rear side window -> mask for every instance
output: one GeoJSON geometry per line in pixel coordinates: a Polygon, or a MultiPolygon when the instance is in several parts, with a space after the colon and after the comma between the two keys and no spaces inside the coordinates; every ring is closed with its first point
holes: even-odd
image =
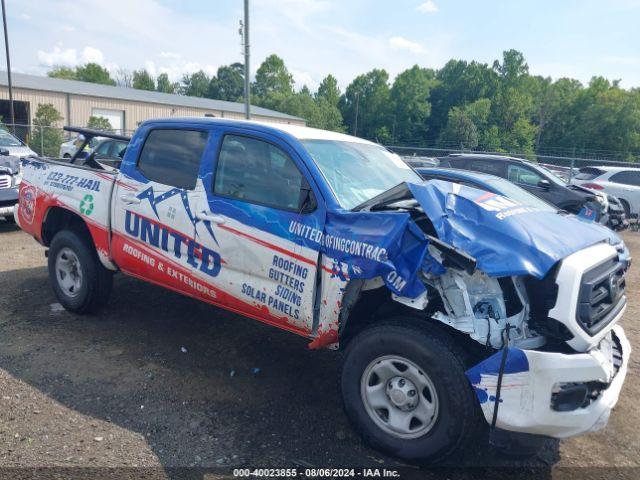
{"type": "Polygon", "coordinates": [[[469,164],[469,169],[475,171],[486,173],[498,176],[502,176],[502,163],[498,161],[486,161],[472,160],[469,164]]]}
{"type": "Polygon", "coordinates": [[[585,181],[592,180],[596,178],[605,172],[596,168],[585,167],[580,169],[579,173],[574,176],[575,179],[585,181]]]}
{"type": "Polygon", "coordinates": [[[617,183],[633,186],[640,186],[640,170],[636,171],[629,170],[627,171],[619,172],[615,174],[610,177],[610,181],[617,183]]]}
{"type": "Polygon", "coordinates": [[[220,195],[258,204],[270,206],[280,209],[296,211],[299,207],[301,198],[301,188],[303,184],[303,176],[288,155],[276,146],[260,140],[240,136],[228,135],[224,137],[217,165],[214,186],[214,192],[220,195]]]}
{"type": "Polygon", "coordinates": [[[150,132],[143,147],[138,163],[138,170],[148,179],[155,182],[184,189],[195,189],[201,159],[207,142],[208,133],[203,131],[185,130],[159,129],[150,132]]]}

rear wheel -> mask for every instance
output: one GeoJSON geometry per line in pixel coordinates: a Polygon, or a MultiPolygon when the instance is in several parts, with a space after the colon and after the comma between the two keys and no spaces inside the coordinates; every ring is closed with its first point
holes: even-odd
{"type": "Polygon", "coordinates": [[[402,323],[396,322],[374,326],[364,331],[351,341],[346,353],[342,377],[342,391],[346,411],[353,424],[367,442],[375,448],[403,459],[419,463],[434,463],[449,457],[467,442],[477,437],[484,421],[474,393],[464,374],[465,368],[461,353],[453,340],[438,330],[428,331],[412,323],[410,319],[403,319],[402,323]]]}
{"type": "Polygon", "coordinates": [[[49,275],[58,301],[68,310],[80,314],[94,312],[107,302],[112,288],[113,274],[101,264],[93,247],[88,239],[71,231],[64,230],[56,234],[51,243],[48,258],[49,275]]]}

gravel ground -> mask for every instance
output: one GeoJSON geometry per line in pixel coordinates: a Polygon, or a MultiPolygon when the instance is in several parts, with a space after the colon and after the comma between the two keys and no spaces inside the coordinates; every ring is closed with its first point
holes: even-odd
{"type": "MultiPolygon", "coordinates": [[[[340,356],[332,351],[309,351],[304,339],[129,278],[117,275],[110,305],[101,314],[80,318],[58,308],[49,284],[43,248],[16,227],[0,221],[0,468],[0,476],[17,476],[38,467],[76,467],[71,472],[90,472],[77,467],[139,467],[128,471],[136,479],[144,473],[157,477],[175,476],[175,467],[298,467],[363,466],[396,468],[402,464],[366,447],[350,427],[342,409],[338,387],[340,356]]],[[[545,477],[564,478],[598,478],[606,473],[609,478],[638,478],[640,463],[640,412],[635,401],[640,395],[640,363],[634,355],[620,401],[605,430],[561,442],[552,442],[535,458],[524,462],[506,461],[489,448],[480,447],[463,458],[461,466],[481,467],[494,476],[509,467],[509,478],[545,477]]],[[[624,325],[633,347],[640,345],[640,282],[637,265],[627,278],[629,303],[624,325]]],[[[623,236],[635,257],[640,259],[640,234],[628,232],[623,236]]],[[[409,469],[420,477],[427,473],[409,469]]]]}

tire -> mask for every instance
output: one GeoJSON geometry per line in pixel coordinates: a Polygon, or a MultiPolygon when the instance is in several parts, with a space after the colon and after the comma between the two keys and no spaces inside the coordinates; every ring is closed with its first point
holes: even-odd
{"type": "Polygon", "coordinates": [[[65,153],[63,156],[63,158],[68,159],[72,158],[70,157],[72,156],[68,153],[65,153]]]}
{"type": "Polygon", "coordinates": [[[48,260],[49,275],[52,283],[54,292],[59,302],[69,311],[80,314],[85,314],[95,312],[107,302],[111,292],[113,280],[113,273],[105,268],[100,262],[94,248],[89,239],[70,230],[63,230],[55,235],[50,245],[48,260]]]}
{"type": "Polygon", "coordinates": [[[631,218],[631,211],[629,203],[626,200],[620,199],[620,203],[622,204],[627,220],[630,220],[631,218]]]}
{"type": "Polygon", "coordinates": [[[15,224],[16,223],[15,219],[13,215],[9,215],[9,216],[4,217],[4,219],[7,223],[11,224],[15,224]]]}
{"type": "MultiPolygon", "coordinates": [[[[465,375],[464,353],[460,350],[454,340],[436,327],[427,330],[408,317],[372,326],[362,332],[350,342],[345,355],[341,380],[344,405],[347,415],[364,440],[373,447],[390,455],[419,464],[431,464],[439,462],[462,450],[467,443],[479,439],[486,424],[475,394],[465,375]],[[371,383],[371,369],[381,368],[390,358],[396,358],[408,361],[418,367],[419,373],[430,379],[430,386],[420,392],[415,409],[411,411],[411,405],[400,406],[400,419],[417,412],[422,402],[430,404],[433,417],[430,421],[423,422],[414,417],[410,420],[408,433],[391,433],[391,423],[384,426],[385,408],[375,410],[366,399],[369,390],[374,391],[380,384],[384,385],[386,396],[390,403],[400,385],[396,377],[390,380],[371,383]]],[[[408,369],[401,373],[410,380],[416,376],[410,364],[408,369]]],[[[390,414],[390,410],[396,409],[397,405],[391,403],[386,414],[390,422],[392,414],[397,419],[397,412],[390,414]]],[[[409,398],[411,389],[405,397],[409,398]]]]}

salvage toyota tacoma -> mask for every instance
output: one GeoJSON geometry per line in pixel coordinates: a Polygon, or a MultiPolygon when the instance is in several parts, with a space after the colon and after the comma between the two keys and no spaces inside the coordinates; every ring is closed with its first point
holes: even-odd
{"type": "Polygon", "coordinates": [[[630,346],[619,323],[626,309],[625,274],[630,262],[628,252],[613,248],[621,241],[604,227],[467,186],[438,180],[424,181],[396,155],[374,143],[346,135],[302,127],[206,118],[153,120],[142,123],[131,140],[119,169],[102,165],[89,155],[82,165],[42,158],[23,159],[24,174],[16,217],[20,227],[48,248],[49,275],[58,300],[67,310],[81,314],[95,311],[109,300],[114,272],[121,272],[308,338],[310,348],[326,347],[345,350],[341,385],[346,412],[355,427],[373,447],[412,462],[438,462],[488,436],[502,448],[535,448],[544,437],[565,438],[604,427],[627,374],[630,346]]]}

